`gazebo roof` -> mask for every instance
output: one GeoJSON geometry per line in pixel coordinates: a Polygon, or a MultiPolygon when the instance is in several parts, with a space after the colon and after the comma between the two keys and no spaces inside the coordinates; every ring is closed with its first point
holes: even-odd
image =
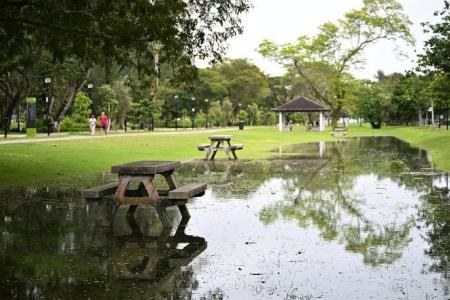
{"type": "Polygon", "coordinates": [[[302,97],[297,98],[288,102],[277,107],[272,109],[272,111],[279,112],[318,112],[329,111],[329,109],[323,106],[312,100],[302,96],[302,97]]]}

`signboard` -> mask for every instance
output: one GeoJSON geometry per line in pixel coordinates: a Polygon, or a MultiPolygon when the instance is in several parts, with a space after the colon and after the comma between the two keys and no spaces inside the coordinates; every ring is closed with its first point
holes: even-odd
{"type": "Polygon", "coordinates": [[[26,100],[27,105],[26,122],[26,129],[27,137],[35,137],[36,135],[36,98],[32,97],[28,97],[26,100]]]}

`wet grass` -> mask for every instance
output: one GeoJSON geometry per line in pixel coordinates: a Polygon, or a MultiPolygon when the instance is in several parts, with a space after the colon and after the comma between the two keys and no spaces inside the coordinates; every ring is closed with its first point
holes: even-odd
{"type": "MultiPolygon", "coordinates": [[[[196,149],[196,145],[207,143],[210,132],[193,133],[159,135],[150,133],[146,134],[129,136],[125,135],[88,140],[74,140],[21,144],[0,145],[0,184],[11,184],[24,185],[36,183],[52,183],[76,181],[89,183],[96,174],[110,170],[111,165],[138,160],[187,160],[203,158],[204,154],[196,149]]],[[[279,133],[275,127],[267,128],[261,128],[247,128],[243,131],[235,130],[216,134],[229,134],[233,135],[232,143],[241,143],[245,145],[244,150],[238,152],[239,159],[263,159],[274,155],[273,150],[285,145],[319,141],[337,140],[328,132],[306,132],[298,129],[288,133],[279,133]]],[[[436,130],[401,127],[386,127],[380,130],[373,130],[368,127],[351,127],[347,136],[368,136],[389,135],[398,137],[412,144],[428,150],[433,156],[433,160],[437,167],[446,170],[450,170],[450,133],[445,130],[436,130]]],[[[217,158],[224,159],[224,153],[218,153],[217,158]]]]}

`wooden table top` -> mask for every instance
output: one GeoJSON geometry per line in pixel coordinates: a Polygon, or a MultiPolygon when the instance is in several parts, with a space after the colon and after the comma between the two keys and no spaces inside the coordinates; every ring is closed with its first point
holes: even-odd
{"type": "Polygon", "coordinates": [[[113,173],[117,173],[123,175],[153,175],[162,173],[167,171],[171,171],[175,169],[181,165],[180,161],[135,161],[137,162],[132,162],[114,166],[112,166],[111,171],[113,173]]]}
{"type": "Polygon", "coordinates": [[[209,136],[209,139],[212,140],[231,140],[232,136],[230,135],[212,135],[214,136],[209,136]]]}

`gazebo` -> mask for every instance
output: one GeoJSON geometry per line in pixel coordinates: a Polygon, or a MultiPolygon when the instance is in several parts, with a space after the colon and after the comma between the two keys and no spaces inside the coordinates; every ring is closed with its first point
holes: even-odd
{"type": "Polygon", "coordinates": [[[329,109],[308,98],[301,96],[277,107],[271,110],[279,113],[279,131],[283,131],[283,126],[286,122],[286,113],[299,112],[319,112],[320,114],[319,125],[319,129],[321,132],[325,130],[325,125],[324,112],[329,111],[329,109]]]}

